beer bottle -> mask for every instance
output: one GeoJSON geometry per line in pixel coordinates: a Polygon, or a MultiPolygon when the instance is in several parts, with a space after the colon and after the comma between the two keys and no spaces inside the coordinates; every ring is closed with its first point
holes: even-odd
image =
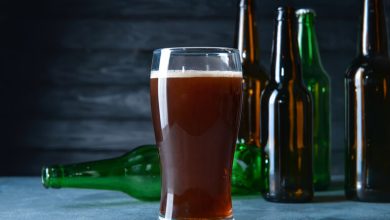
{"type": "Polygon", "coordinates": [[[284,7],[279,7],[275,27],[271,66],[271,78],[261,98],[261,142],[264,146],[264,173],[265,187],[263,193],[265,199],[269,201],[278,202],[306,202],[312,200],[313,194],[312,161],[312,103],[310,94],[303,83],[296,31],[295,11],[292,7],[286,6],[284,7]]]}
{"type": "MultiPolygon", "coordinates": [[[[95,161],[66,165],[55,165],[42,168],[42,182],[45,188],[73,188],[96,189],[120,191],[140,200],[160,200],[160,194],[161,181],[160,172],[160,162],[157,147],[154,145],[144,145],[136,148],[120,157],[110,159],[95,161]]],[[[239,185],[232,184],[233,194],[237,195],[242,191],[253,191],[252,187],[260,184],[258,179],[254,178],[260,171],[260,152],[258,148],[254,146],[237,146],[236,153],[238,162],[242,168],[233,170],[232,178],[236,179],[239,185]]]]}
{"type": "Polygon", "coordinates": [[[260,143],[260,98],[268,79],[266,72],[260,62],[258,39],[257,29],[255,15],[255,0],[238,0],[238,8],[236,29],[234,46],[239,49],[242,63],[243,79],[243,102],[240,126],[237,143],[237,149],[235,153],[235,159],[233,165],[233,172],[240,172],[247,177],[238,179],[239,176],[233,176],[232,181],[233,186],[232,192],[238,194],[246,194],[261,191],[261,185],[254,185],[250,186],[246,180],[250,180],[251,184],[256,183],[260,183],[261,168],[259,168],[261,161],[260,143]],[[241,161],[245,162],[244,164],[252,164],[248,167],[244,167],[241,161]],[[259,147],[256,151],[255,147],[259,147]]]}
{"type": "Polygon", "coordinates": [[[261,176],[261,151],[259,147],[255,145],[250,145],[242,144],[238,143],[235,150],[232,171],[232,176],[231,183],[232,181],[231,190],[232,194],[235,195],[260,194],[261,190],[262,183],[261,176]]]}
{"type": "Polygon", "coordinates": [[[347,70],[345,77],[346,101],[346,159],[345,192],[348,199],[372,202],[390,202],[390,89],[390,63],[388,55],[387,40],[387,31],[383,4],[382,0],[363,0],[363,16],[361,26],[362,31],[359,44],[358,55],[347,70]]]}
{"type": "Polygon", "coordinates": [[[161,183],[160,172],[160,163],[157,149],[155,145],[144,145],[117,158],[66,165],[56,165],[42,168],[42,183],[47,188],[74,188],[97,189],[120,191],[140,200],[159,200],[161,183]]]}
{"type": "Polygon", "coordinates": [[[322,64],[314,26],[315,12],[310,9],[301,9],[296,12],[298,19],[298,41],[303,75],[303,79],[312,97],[313,105],[313,175],[314,186],[316,190],[325,190],[330,184],[331,175],[330,172],[330,110],[330,83],[328,75],[324,69],[322,64]]]}

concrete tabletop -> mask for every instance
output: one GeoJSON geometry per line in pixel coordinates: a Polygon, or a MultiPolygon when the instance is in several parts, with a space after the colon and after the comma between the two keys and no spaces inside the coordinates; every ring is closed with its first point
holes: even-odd
{"type": "MultiPolygon", "coordinates": [[[[139,201],[119,192],[73,189],[48,190],[43,188],[39,177],[0,177],[0,220],[17,219],[37,219],[41,220],[50,219],[70,219],[74,220],[79,219],[125,219],[144,220],[157,219],[159,204],[158,202],[147,202],[139,201]]],[[[233,197],[233,204],[235,220],[270,219],[381,219],[390,219],[390,204],[381,204],[346,201],[343,195],[343,191],[339,189],[326,192],[316,193],[314,202],[305,204],[280,204],[267,202],[259,196],[255,196],[233,197]]]]}

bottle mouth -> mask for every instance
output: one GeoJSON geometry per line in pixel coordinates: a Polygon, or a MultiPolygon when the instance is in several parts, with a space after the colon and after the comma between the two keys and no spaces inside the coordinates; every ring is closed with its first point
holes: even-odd
{"type": "Polygon", "coordinates": [[[49,179],[49,168],[47,167],[42,167],[41,174],[41,175],[42,184],[46,189],[49,188],[49,183],[48,185],[49,179]]]}
{"type": "Polygon", "coordinates": [[[60,186],[58,183],[57,177],[59,177],[59,175],[58,171],[59,167],[53,166],[43,166],[41,172],[41,178],[42,184],[46,189],[49,188],[60,188],[60,186]]]}
{"type": "Polygon", "coordinates": [[[313,15],[315,18],[316,14],[316,13],[314,9],[308,8],[302,8],[297,10],[295,11],[297,12],[295,12],[297,16],[297,17],[307,15],[313,15]]]}
{"type": "Polygon", "coordinates": [[[49,183],[48,184],[50,176],[49,171],[49,167],[42,167],[41,172],[41,178],[42,184],[46,189],[49,188],[50,188],[49,183]]]}
{"type": "Polygon", "coordinates": [[[248,0],[239,0],[239,7],[243,8],[247,8],[248,6],[248,0]]]}
{"type": "Polygon", "coordinates": [[[277,12],[278,16],[277,14],[277,21],[290,20],[291,20],[291,17],[292,19],[295,13],[295,9],[293,7],[289,6],[280,6],[282,7],[278,7],[277,12]]]}
{"type": "Polygon", "coordinates": [[[316,17],[316,13],[313,9],[307,8],[303,8],[301,9],[300,9],[295,12],[298,22],[299,23],[305,23],[309,24],[314,23],[315,17],[316,17]]]}

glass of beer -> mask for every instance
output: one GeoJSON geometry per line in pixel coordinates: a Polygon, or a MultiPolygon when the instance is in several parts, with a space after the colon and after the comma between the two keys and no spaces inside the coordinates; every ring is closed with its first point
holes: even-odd
{"type": "Polygon", "coordinates": [[[236,49],[224,48],[167,48],[154,50],[150,80],[150,91],[153,122],[156,142],[159,150],[162,173],[162,184],[159,219],[233,219],[231,196],[231,170],[241,111],[242,95],[242,73],[239,53],[236,49]]]}

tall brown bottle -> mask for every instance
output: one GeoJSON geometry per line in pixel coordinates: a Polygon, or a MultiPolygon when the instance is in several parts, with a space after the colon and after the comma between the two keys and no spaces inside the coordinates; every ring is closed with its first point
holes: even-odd
{"type": "Polygon", "coordinates": [[[269,201],[278,202],[306,202],[312,200],[313,194],[312,151],[313,138],[312,133],[312,104],[311,97],[302,80],[302,73],[298,48],[295,11],[292,7],[279,7],[275,27],[271,68],[271,78],[261,98],[261,142],[264,147],[264,168],[265,188],[263,192],[264,198],[269,201]]]}
{"type": "Polygon", "coordinates": [[[236,194],[242,194],[259,193],[262,187],[261,166],[262,162],[260,144],[260,101],[261,95],[268,81],[268,77],[264,69],[260,64],[258,39],[255,15],[255,0],[238,0],[238,8],[236,30],[234,46],[240,51],[243,75],[243,102],[240,126],[235,154],[234,156],[233,173],[240,173],[243,175],[237,175],[232,177],[232,192],[236,194]]]}
{"type": "Polygon", "coordinates": [[[254,0],[239,0],[239,7],[235,40],[235,47],[239,49],[241,55],[243,70],[243,82],[244,87],[243,94],[243,102],[242,113],[238,138],[239,144],[254,145],[260,147],[260,101],[261,95],[266,85],[268,78],[264,68],[260,64],[258,39],[256,22],[255,19],[255,15],[254,0]]]}
{"type": "Polygon", "coordinates": [[[363,0],[363,17],[361,26],[362,30],[359,46],[358,55],[352,63],[347,72],[345,78],[346,100],[346,163],[345,190],[347,198],[356,200],[372,202],[390,202],[390,161],[389,157],[390,153],[390,63],[388,55],[387,38],[387,32],[383,4],[382,0],[363,0]]]}

